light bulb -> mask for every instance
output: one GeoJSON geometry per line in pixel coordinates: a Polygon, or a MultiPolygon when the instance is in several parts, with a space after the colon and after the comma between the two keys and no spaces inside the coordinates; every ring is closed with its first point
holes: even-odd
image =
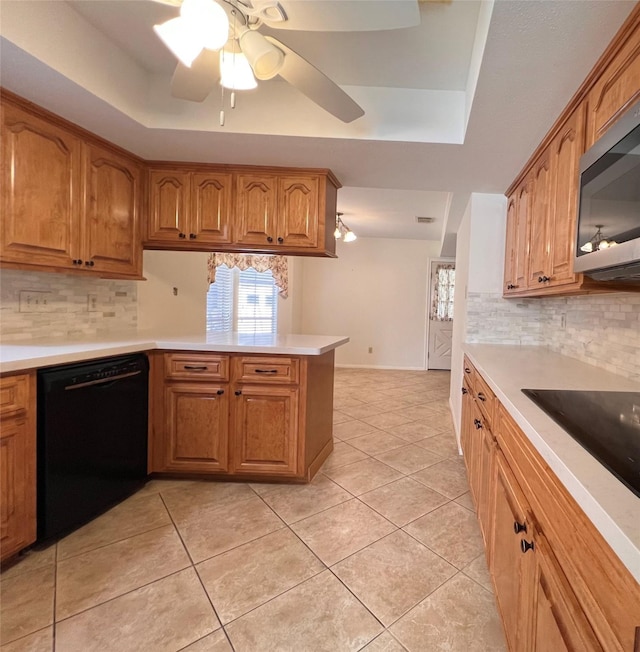
{"type": "Polygon", "coordinates": [[[215,0],[184,0],[181,7],[180,16],[187,22],[192,33],[192,37],[203,47],[210,50],[218,50],[227,42],[229,35],[229,22],[226,12],[215,0]]]}
{"type": "Polygon", "coordinates": [[[344,237],[344,242],[351,242],[356,240],[357,236],[352,231],[348,229],[344,237]]]}
{"type": "Polygon", "coordinates": [[[220,51],[220,64],[221,78],[220,82],[223,87],[233,90],[248,90],[257,88],[257,82],[254,76],[251,68],[244,54],[238,51],[234,52],[233,47],[229,48],[226,47],[220,51]]]}
{"type": "Polygon", "coordinates": [[[154,26],[154,30],[167,47],[185,66],[190,67],[193,62],[202,50],[202,44],[198,40],[193,38],[192,31],[188,23],[184,21],[182,17],[178,17],[170,20],[162,24],[154,26]]]}
{"type": "Polygon", "coordinates": [[[334,232],[334,236],[336,240],[341,238],[342,236],[341,230],[340,230],[339,226],[336,226],[336,228],[334,232]]]}
{"type": "Polygon", "coordinates": [[[589,253],[593,251],[593,245],[591,241],[589,241],[580,247],[580,250],[586,253],[589,253]]]}

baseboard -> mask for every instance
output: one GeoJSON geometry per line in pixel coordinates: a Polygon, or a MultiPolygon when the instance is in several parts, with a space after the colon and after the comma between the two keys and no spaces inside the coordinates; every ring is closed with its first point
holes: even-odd
{"type": "Polygon", "coordinates": [[[395,366],[373,365],[366,365],[344,364],[335,364],[335,368],[344,368],[365,369],[388,370],[418,371],[427,371],[424,366],[420,367],[407,367],[395,366]]]}

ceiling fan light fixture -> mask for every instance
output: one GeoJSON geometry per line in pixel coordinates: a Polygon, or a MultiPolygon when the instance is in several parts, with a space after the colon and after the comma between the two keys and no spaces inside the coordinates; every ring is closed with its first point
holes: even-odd
{"type": "Polygon", "coordinates": [[[240,35],[239,40],[240,46],[250,64],[256,78],[260,80],[269,80],[276,76],[282,67],[284,62],[284,53],[278,48],[267,40],[261,33],[252,30],[248,30],[240,35]]]}
{"type": "Polygon", "coordinates": [[[166,46],[185,66],[190,67],[194,61],[203,49],[202,43],[194,38],[188,23],[184,21],[182,17],[178,17],[158,25],[154,25],[154,30],[166,46]]]}
{"type": "Polygon", "coordinates": [[[217,50],[224,46],[229,37],[229,20],[225,11],[215,0],[184,0],[181,9],[180,16],[188,24],[192,34],[192,38],[201,44],[201,47],[211,50],[217,50]]]}
{"type": "Polygon", "coordinates": [[[232,90],[249,90],[257,88],[257,83],[250,65],[245,55],[237,49],[234,42],[234,46],[226,47],[220,50],[220,66],[221,78],[220,82],[223,87],[232,90]]]}

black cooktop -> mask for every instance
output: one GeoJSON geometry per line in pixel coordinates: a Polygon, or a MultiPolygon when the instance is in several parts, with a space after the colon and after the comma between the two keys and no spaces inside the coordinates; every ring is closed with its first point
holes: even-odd
{"type": "Polygon", "coordinates": [[[521,389],[523,393],[537,404],[579,443],[640,498],[640,392],[616,392],[598,391],[521,389]]]}

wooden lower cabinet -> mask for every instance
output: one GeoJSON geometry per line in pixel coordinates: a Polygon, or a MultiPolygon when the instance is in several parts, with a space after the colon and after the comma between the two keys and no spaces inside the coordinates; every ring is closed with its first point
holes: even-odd
{"type": "Polygon", "coordinates": [[[309,481],[332,450],[333,375],[334,351],[320,356],[225,355],[205,352],[150,353],[151,382],[149,471],[155,473],[206,474],[227,478],[286,479],[293,481],[309,481]]]}
{"type": "Polygon", "coordinates": [[[640,649],[640,587],[543,460],[501,404],[496,400],[491,431],[477,404],[478,391],[486,393],[488,386],[469,360],[465,359],[463,410],[461,426],[461,442],[471,489],[484,539],[489,568],[509,650],[513,652],[591,652],[601,651],[632,652],[640,649]]]}
{"type": "Polygon", "coordinates": [[[36,434],[35,411],[35,373],[0,377],[0,556],[2,560],[7,559],[35,541],[36,537],[36,434]]]}

